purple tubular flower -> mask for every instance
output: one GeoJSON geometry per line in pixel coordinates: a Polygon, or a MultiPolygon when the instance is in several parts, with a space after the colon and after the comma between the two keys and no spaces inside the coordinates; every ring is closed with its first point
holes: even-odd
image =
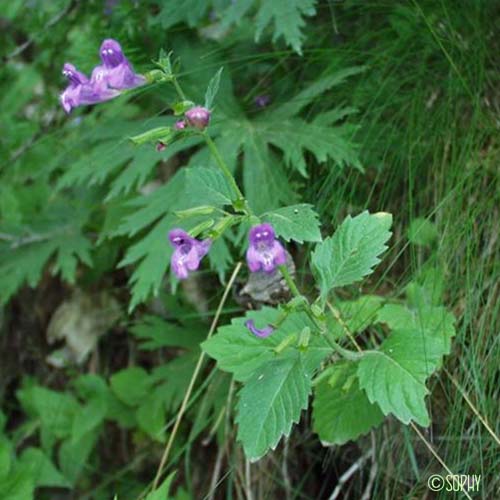
{"type": "Polygon", "coordinates": [[[102,42],[99,52],[102,64],[95,67],[91,76],[91,82],[94,87],[100,89],[112,89],[121,90],[133,88],[144,84],[147,80],[141,75],[135,74],[133,69],[130,63],[125,56],[120,45],[116,40],[111,39],[107,39],[102,42]]]}
{"type": "Polygon", "coordinates": [[[249,246],[246,253],[246,258],[248,266],[251,272],[263,271],[267,273],[273,273],[278,265],[282,265],[286,263],[286,253],[284,248],[281,244],[275,237],[275,232],[272,226],[268,223],[264,223],[259,225],[252,227],[249,233],[249,246]]]}
{"type": "Polygon", "coordinates": [[[257,336],[261,338],[265,338],[269,336],[274,332],[274,328],[270,325],[261,329],[257,328],[254,323],[254,319],[248,319],[245,323],[245,325],[250,332],[257,336]]]}
{"type": "Polygon", "coordinates": [[[186,128],[186,122],[184,120],[180,120],[176,122],[174,128],[177,130],[181,130],[186,128]]]}
{"type": "Polygon", "coordinates": [[[211,113],[208,109],[200,106],[197,106],[192,108],[185,113],[186,120],[189,125],[198,129],[201,130],[205,129],[208,125],[210,120],[211,113]]]}
{"type": "Polygon", "coordinates": [[[119,94],[115,91],[107,89],[99,91],[94,88],[85,74],[79,72],[71,63],[64,63],[62,74],[69,80],[69,85],[60,96],[60,101],[65,111],[69,114],[72,109],[78,106],[98,103],[108,100],[119,94]]]}
{"type": "Polygon", "coordinates": [[[174,229],[169,232],[169,238],[170,242],[174,248],[174,252],[171,258],[171,265],[174,272],[178,279],[182,280],[187,278],[190,271],[194,271],[198,269],[202,258],[208,253],[212,243],[211,239],[200,241],[192,237],[182,229],[174,229]]]}

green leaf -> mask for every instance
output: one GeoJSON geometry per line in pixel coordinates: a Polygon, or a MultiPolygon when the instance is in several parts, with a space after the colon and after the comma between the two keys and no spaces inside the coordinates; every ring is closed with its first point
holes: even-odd
{"type": "MultiPolygon", "coordinates": [[[[165,438],[164,434],[165,420],[165,408],[161,393],[156,390],[149,395],[144,400],[137,409],[136,414],[137,422],[140,428],[153,439],[163,443],[165,438]]],[[[163,387],[160,387],[160,391],[162,391],[163,387]]]]}
{"type": "Polygon", "coordinates": [[[110,378],[110,384],[113,391],[122,402],[129,406],[136,406],[142,402],[146,397],[148,395],[153,383],[151,376],[142,368],[138,367],[132,367],[117,372],[110,378]]]}
{"type": "Polygon", "coordinates": [[[36,487],[70,487],[70,484],[43,451],[37,448],[29,447],[23,451],[16,466],[24,472],[29,473],[33,480],[36,487]]]}
{"type": "Polygon", "coordinates": [[[299,422],[301,411],[307,408],[309,395],[311,388],[311,374],[305,369],[300,353],[292,351],[286,355],[265,364],[252,375],[240,392],[237,408],[238,440],[242,443],[246,457],[252,461],[257,460],[267,453],[269,449],[274,449],[283,435],[289,436],[293,423],[299,422]]]}
{"type": "Polygon", "coordinates": [[[42,429],[48,430],[56,437],[63,438],[71,434],[73,419],[80,409],[80,406],[74,397],[67,393],[54,391],[41,386],[30,386],[22,389],[18,391],[17,395],[24,409],[29,413],[40,418],[42,429]]]}
{"type": "Polygon", "coordinates": [[[213,102],[219,89],[220,84],[220,80],[223,69],[222,66],[210,81],[205,95],[205,100],[204,107],[208,109],[212,108],[213,102]]]}
{"type": "Polygon", "coordinates": [[[318,219],[318,215],[309,204],[299,204],[278,209],[264,214],[262,218],[272,224],[278,236],[281,237],[287,241],[294,240],[300,243],[307,241],[312,241],[317,242],[321,241],[320,224],[318,219]]]}
{"type": "Polygon", "coordinates": [[[256,40],[258,40],[266,27],[274,20],[274,29],[273,40],[283,36],[287,44],[291,46],[297,53],[302,54],[301,48],[304,37],[302,30],[305,25],[304,17],[309,17],[315,15],[315,8],[316,0],[263,0],[257,14],[256,23],[256,40]]]}
{"type": "Polygon", "coordinates": [[[373,267],[380,262],[379,255],[387,249],[386,243],[391,235],[390,228],[392,221],[392,215],[385,213],[370,214],[366,211],[353,218],[348,216],[332,236],[317,245],[312,255],[312,264],[313,270],[318,280],[322,298],[326,299],[329,292],[334,288],[354,283],[373,272],[373,267]]]}
{"type": "Polygon", "coordinates": [[[326,380],[321,381],[315,388],[313,406],[313,427],[323,443],[342,445],[351,440],[355,440],[360,436],[367,433],[383,421],[384,416],[379,407],[375,404],[370,403],[364,391],[360,389],[356,374],[357,364],[340,360],[333,367],[332,375],[326,380]]]}
{"type": "MultiPolygon", "coordinates": [[[[219,369],[232,373],[235,379],[239,381],[246,381],[260,368],[276,358],[275,348],[285,339],[291,335],[297,335],[306,327],[314,329],[314,325],[305,313],[292,313],[285,320],[268,338],[260,338],[252,334],[245,325],[246,319],[253,319],[257,327],[261,328],[269,324],[275,324],[280,315],[280,310],[265,307],[258,311],[249,311],[245,317],[234,318],[230,325],[220,327],[212,338],[204,342],[201,347],[209,356],[216,360],[219,369]]],[[[323,341],[316,336],[315,341],[309,347],[304,362],[312,369],[320,363],[323,358],[332,351],[323,341]]]]}
{"type": "Polygon", "coordinates": [[[377,351],[367,351],[359,363],[358,372],[360,387],[365,390],[370,401],[379,405],[384,414],[392,413],[406,425],[412,420],[423,426],[428,426],[430,422],[425,403],[425,396],[429,393],[425,384],[427,378],[441,365],[442,357],[448,353],[441,339],[427,335],[423,335],[421,331],[411,329],[407,330],[395,330],[381,345],[377,351]]]}
{"type": "Polygon", "coordinates": [[[430,246],[437,240],[438,236],[438,232],[436,226],[432,222],[427,219],[423,218],[417,218],[412,221],[408,230],[408,238],[410,242],[416,245],[423,246],[430,246]]]}
{"type": "Polygon", "coordinates": [[[66,478],[74,485],[80,475],[88,464],[88,460],[91,453],[95,446],[99,433],[92,431],[83,436],[79,441],[74,442],[70,439],[64,440],[61,444],[58,451],[58,462],[61,470],[66,478]]]}
{"type": "Polygon", "coordinates": [[[146,496],[145,500],[166,500],[169,498],[170,490],[176,472],[174,471],[166,478],[159,488],[151,492],[146,496]]]}
{"type": "Polygon", "coordinates": [[[130,329],[131,333],[138,339],[142,341],[139,347],[143,350],[154,350],[163,347],[181,347],[187,349],[195,349],[206,336],[206,332],[197,325],[185,324],[178,326],[158,316],[146,315],[130,329]]]}
{"type": "Polygon", "coordinates": [[[32,500],[34,497],[34,487],[33,479],[27,471],[17,469],[16,472],[3,479],[0,478],[0,498],[7,500],[32,500]]]}
{"type": "Polygon", "coordinates": [[[378,311],[377,318],[378,322],[387,324],[391,330],[411,329],[420,332],[422,336],[431,337],[442,342],[443,349],[447,354],[451,348],[451,340],[455,333],[455,317],[443,307],[422,304],[420,308],[412,309],[400,304],[386,304],[383,308],[378,311]]]}

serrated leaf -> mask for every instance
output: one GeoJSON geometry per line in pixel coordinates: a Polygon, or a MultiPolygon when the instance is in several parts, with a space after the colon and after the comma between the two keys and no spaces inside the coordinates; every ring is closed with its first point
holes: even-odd
{"type": "Polygon", "coordinates": [[[256,21],[256,40],[258,40],[266,27],[272,22],[274,22],[274,27],[273,40],[283,36],[287,44],[291,46],[297,53],[302,54],[301,48],[304,37],[302,30],[305,25],[304,17],[309,17],[315,15],[315,8],[316,0],[263,0],[258,11],[256,21]]]}
{"type": "Polygon", "coordinates": [[[441,341],[445,352],[448,353],[451,347],[451,340],[455,333],[455,317],[443,307],[437,306],[423,305],[417,309],[411,309],[403,305],[397,304],[386,304],[377,312],[377,321],[381,323],[386,323],[391,330],[412,329],[420,332],[424,336],[429,336],[441,341]]]}
{"type": "Polygon", "coordinates": [[[220,80],[223,69],[222,66],[210,81],[205,95],[205,100],[204,107],[208,109],[212,108],[213,102],[219,89],[220,84],[220,80]]]}
{"type": "MultiPolygon", "coordinates": [[[[280,310],[265,307],[258,311],[249,311],[245,317],[233,319],[230,325],[220,327],[212,338],[204,342],[201,347],[209,356],[216,360],[219,369],[232,373],[236,381],[247,381],[255,372],[259,368],[276,358],[275,348],[287,337],[294,334],[298,335],[305,327],[316,328],[305,313],[292,313],[286,319],[274,332],[271,336],[263,339],[252,334],[245,326],[246,319],[253,319],[257,327],[261,328],[269,324],[274,324],[280,316],[280,310]]],[[[307,365],[312,371],[331,350],[321,339],[315,338],[316,343],[310,345],[304,360],[307,365]]]]}
{"type": "Polygon", "coordinates": [[[448,352],[443,345],[442,339],[423,334],[417,330],[394,330],[376,351],[367,351],[359,363],[357,372],[361,388],[365,390],[370,401],[379,405],[385,415],[391,413],[406,425],[412,420],[423,426],[429,426],[429,418],[425,403],[425,396],[429,393],[425,383],[427,378],[441,365],[442,358],[448,352]]]}
{"type": "Polygon", "coordinates": [[[287,356],[280,357],[265,364],[254,373],[244,386],[240,392],[237,408],[238,439],[242,444],[247,458],[252,461],[258,460],[270,450],[275,448],[282,436],[289,436],[293,424],[299,421],[302,410],[307,408],[309,395],[311,388],[311,376],[304,367],[300,353],[296,352],[289,352],[287,356]]]}
{"type": "Polygon", "coordinates": [[[322,381],[315,387],[313,405],[313,428],[323,443],[342,445],[351,440],[355,440],[360,436],[367,433],[383,421],[384,416],[379,407],[375,404],[370,403],[364,391],[360,389],[356,376],[357,364],[351,362],[341,361],[334,365],[334,371],[328,379],[322,381]]]}
{"type": "Polygon", "coordinates": [[[272,224],[275,230],[277,235],[287,241],[294,240],[300,243],[307,241],[312,241],[316,242],[321,241],[320,224],[318,219],[318,215],[313,209],[311,204],[299,204],[278,209],[264,214],[262,218],[272,224]]]}
{"type": "Polygon", "coordinates": [[[390,228],[392,221],[392,215],[385,213],[370,214],[366,211],[353,218],[348,216],[332,236],[317,245],[312,255],[312,264],[313,270],[318,280],[322,298],[326,299],[329,292],[334,288],[354,283],[373,272],[373,267],[380,262],[379,255],[387,249],[386,243],[391,235],[390,228]]]}

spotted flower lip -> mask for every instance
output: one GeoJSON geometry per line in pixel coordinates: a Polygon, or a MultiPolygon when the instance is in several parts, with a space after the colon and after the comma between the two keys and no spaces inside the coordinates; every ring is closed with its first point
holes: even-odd
{"type": "Polygon", "coordinates": [[[93,86],[101,89],[106,88],[121,90],[133,88],[146,83],[145,77],[135,73],[132,66],[125,56],[119,43],[113,39],[105,39],[102,43],[99,52],[102,64],[95,67],[91,76],[91,82],[93,86]]]}
{"type": "Polygon", "coordinates": [[[171,265],[174,272],[178,279],[182,280],[187,278],[190,271],[194,271],[198,269],[202,258],[209,252],[212,242],[209,238],[201,241],[192,237],[182,229],[177,228],[169,231],[169,240],[174,249],[171,259],[171,265]]]}
{"type": "Polygon", "coordinates": [[[70,63],[64,63],[62,74],[70,81],[68,86],[60,96],[60,101],[66,113],[70,113],[72,109],[81,105],[90,105],[108,100],[118,95],[118,92],[110,89],[104,89],[98,90],[93,87],[86,75],[80,72],[70,63]]]}
{"type": "Polygon", "coordinates": [[[271,325],[267,325],[267,326],[261,329],[260,329],[256,327],[253,319],[248,319],[245,323],[246,328],[252,333],[257,336],[261,338],[265,338],[269,336],[273,333],[275,329],[271,325]]]}
{"type": "Polygon", "coordinates": [[[206,108],[201,106],[197,106],[192,108],[185,113],[186,120],[189,125],[198,129],[201,130],[205,129],[208,125],[210,120],[211,115],[210,111],[206,108]]]}
{"type": "Polygon", "coordinates": [[[259,225],[252,227],[249,233],[249,245],[246,254],[246,258],[248,266],[251,272],[263,271],[267,273],[273,273],[278,265],[282,265],[286,263],[286,253],[284,248],[276,238],[274,229],[270,223],[264,223],[259,225]]]}

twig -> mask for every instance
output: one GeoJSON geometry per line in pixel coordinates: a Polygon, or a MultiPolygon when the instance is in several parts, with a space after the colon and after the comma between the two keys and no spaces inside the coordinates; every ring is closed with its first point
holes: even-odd
{"type": "Polygon", "coordinates": [[[353,464],[347,470],[339,479],[337,484],[334,490],[330,496],[328,500],[335,500],[339,496],[344,485],[357,471],[361,469],[364,463],[368,458],[372,456],[373,451],[372,448],[369,452],[362,456],[353,464]]]}
{"type": "Polygon", "coordinates": [[[456,388],[460,393],[475,415],[480,421],[496,442],[500,447],[500,438],[496,434],[487,421],[485,417],[482,416],[471,401],[467,395],[465,391],[459,384],[455,378],[444,368],[444,371],[448,377],[452,382],[456,388]]]}
{"type": "Polygon", "coordinates": [[[366,487],[363,493],[361,500],[371,500],[371,493],[378,469],[378,466],[376,458],[376,442],[375,433],[371,430],[371,442],[372,440],[371,456],[372,466],[370,470],[368,482],[366,487]]]}
{"type": "MultiPolygon", "coordinates": [[[[153,491],[157,489],[158,485],[163,473],[175,438],[186,409],[187,405],[203,363],[205,355],[203,351],[201,351],[197,364],[195,368],[180,408],[173,428],[161,459],[153,484],[153,491]]],[[[242,264],[240,261],[236,266],[226,287],[209,330],[207,337],[208,340],[212,335],[218,323],[223,308],[233,284],[241,268],[242,264]]]]}

